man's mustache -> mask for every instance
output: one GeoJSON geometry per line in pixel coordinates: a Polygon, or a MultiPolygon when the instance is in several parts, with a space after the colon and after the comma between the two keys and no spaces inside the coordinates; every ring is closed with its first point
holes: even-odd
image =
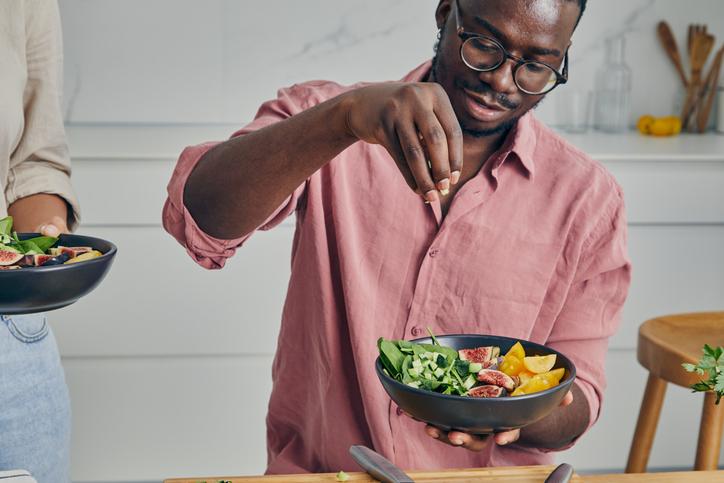
{"type": "Polygon", "coordinates": [[[458,87],[462,87],[477,94],[483,95],[488,98],[492,98],[495,102],[508,109],[511,110],[518,108],[519,104],[512,101],[507,95],[500,93],[494,91],[488,84],[482,83],[472,86],[466,84],[460,81],[458,87]]]}

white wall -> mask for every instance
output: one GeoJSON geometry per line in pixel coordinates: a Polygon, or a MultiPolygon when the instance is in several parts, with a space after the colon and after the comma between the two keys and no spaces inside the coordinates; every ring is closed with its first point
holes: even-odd
{"type": "MultiPolygon", "coordinates": [[[[51,315],[63,357],[74,406],[73,476],[76,481],[139,481],[171,476],[258,473],[265,467],[264,416],[270,385],[270,366],[288,274],[288,257],[293,227],[291,221],[271,232],[257,235],[222,272],[207,272],[195,266],[160,228],[159,215],[166,182],[183,145],[224,137],[252,117],[258,105],[281,86],[315,77],[345,82],[397,78],[430,55],[434,34],[434,0],[272,0],[258,1],[122,0],[60,0],[65,40],[66,80],[64,107],[75,165],[74,178],[85,213],[83,232],[113,239],[121,247],[116,264],[105,283],[87,299],[51,315]],[[210,299],[220,299],[218,306],[207,307],[210,299]]],[[[639,322],[662,313],[720,308],[724,285],[724,213],[717,209],[724,201],[712,194],[723,183],[724,162],[628,163],[623,156],[607,163],[628,192],[635,277],[621,332],[613,339],[609,360],[610,387],[602,420],[579,446],[560,457],[581,469],[621,469],[625,460],[646,374],[635,361],[635,335],[639,322]],[[665,203],[672,193],[689,203],[665,203]],[[697,186],[707,186],[708,199],[697,186]]],[[[654,25],[661,17],[669,20],[682,41],[686,23],[706,20],[710,30],[724,34],[724,1],[592,0],[575,39],[571,68],[572,86],[589,86],[602,59],[602,39],[610,34],[628,31],[629,63],[634,70],[634,113],[668,114],[678,94],[675,73],[655,41],[654,25]]],[[[653,467],[687,466],[692,464],[700,401],[683,389],[671,388],[651,463],[653,467]]],[[[540,117],[555,124],[554,100],[542,103],[540,117]]],[[[647,152],[667,145],[650,141],[642,149],[647,152]]],[[[668,145],[681,154],[690,149],[668,145]]]]}
{"type": "MultiPolygon", "coordinates": [[[[68,122],[181,123],[240,123],[251,119],[261,101],[274,96],[276,88],[311,79],[330,79],[343,83],[371,80],[397,79],[431,55],[435,33],[434,10],[437,0],[267,0],[263,1],[223,0],[123,0],[59,0],[65,29],[66,75],[65,117],[68,122]]],[[[603,61],[603,38],[626,33],[628,63],[634,70],[634,116],[646,113],[669,115],[680,96],[676,73],[656,41],[655,26],[660,19],[669,20],[683,50],[686,27],[689,22],[707,23],[710,31],[724,36],[724,3],[719,0],[592,0],[572,41],[569,90],[592,87],[595,73],[603,61]]],[[[554,98],[566,90],[561,88],[539,107],[542,119],[556,123],[554,98]]]]}

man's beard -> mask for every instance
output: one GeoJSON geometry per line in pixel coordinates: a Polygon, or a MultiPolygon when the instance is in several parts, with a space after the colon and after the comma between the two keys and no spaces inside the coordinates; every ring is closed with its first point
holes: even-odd
{"type": "MultiPolygon", "coordinates": [[[[494,127],[487,129],[474,128],[468,125],[462,120],[459,119],[462,131],[466,134],[472,137],[479,138],[486,137],[509,131],[528,110],[494,127]]],[[[434,47],[435,54],[432,61],[432,80],[437,82],[441,79],[440,72],[439,46],[444,43],[446,29],[443,27],[439,38],[434,47]]],[[[476,86],[463,86],[474,92],[482,94],[492,92],[495,96],[499,98],[499,102],[505,107],[513,108],[518,107],[504,96],[494,92],[488,85],[482,83],[476,86]]],[[[535,109],[542,100],[542,96],[530,109],[535,109]]],[[[455,81],[455,88],[461,89],[459,81],[455,81]]]]}

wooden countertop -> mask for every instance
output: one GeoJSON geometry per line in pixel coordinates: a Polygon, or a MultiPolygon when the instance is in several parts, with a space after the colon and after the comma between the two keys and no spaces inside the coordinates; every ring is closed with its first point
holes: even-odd
{"type": "MultiPolygon", "coordinates": [[[[417,482],[453,482],[460,483],[487,482],[542,483],[555,466],[528,466],[526,467],[507,467],[472,469],[450,470],[435,472],[411,472],[407,473],[417,482]]],[[[724,483],[724,471],[679,472],[634,474],[574,475],[571,483],[630,483],[637,482],[668,483],[724,483]]],[[[168,479],[163,483],[288,483],[337,482],[336,474],[313,474],[233,477],[207,477],[168,479]]],[[[348,473],[350,482],[363,483],[373,483],[377,481],[364,473],[348,473]]]]}

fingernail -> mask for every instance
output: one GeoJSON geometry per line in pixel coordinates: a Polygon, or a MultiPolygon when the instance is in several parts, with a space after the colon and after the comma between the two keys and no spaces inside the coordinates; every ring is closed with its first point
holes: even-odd
{"type": "Polygon", "coordinates": [[[458,439],[450,439],[450,442],[454,445],[458,445],[458,446],[463,444],[462,440],[458,439]]]}
{"type": "Polygon", "coordinates": [[[425,195],[425,199],[429,202],[437,201],[438,199],[438,194],[436,190],[429,190],[425,195]]]}
{"type": "Polygon", "coordinates": [[[458,183],[460,176],[460,171],[453,171],[451,174],[451,182],[453,185],[458,183]]]}
{"type": "Polygon", "coordinates": [[[450,183],[449,179],[445,178],[437,183],[437,187],[440,192],[443,196],[446,196],[449,192],[450,183]]]}
{"type": "Polygon", "coordinates": [[[43,227],[47,236],[55,237],[59,235],[59,230],[55,225],[49,224],[51,225],[46,225],[43,227]]]}

